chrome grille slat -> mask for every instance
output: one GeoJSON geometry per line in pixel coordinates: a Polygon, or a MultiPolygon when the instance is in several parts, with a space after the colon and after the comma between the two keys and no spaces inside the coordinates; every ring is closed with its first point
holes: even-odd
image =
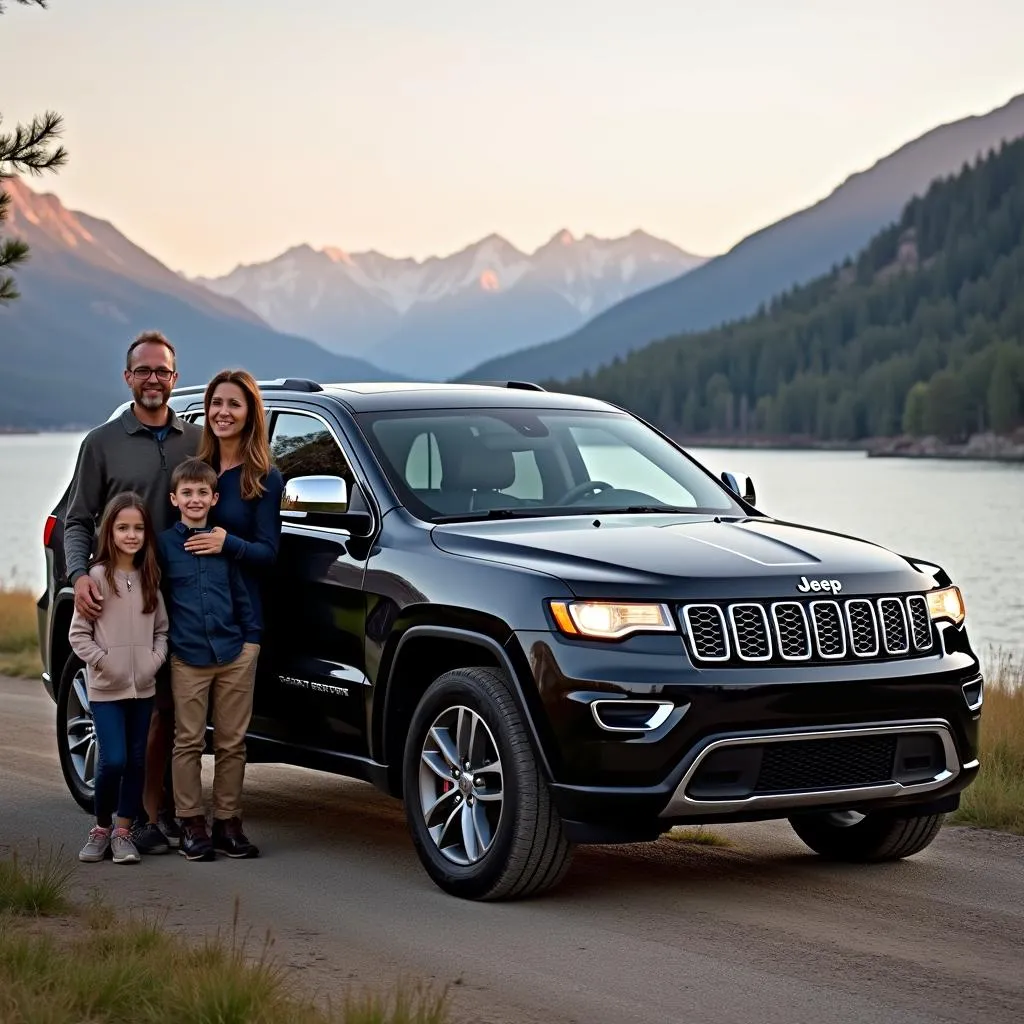
{"type": "Polygon", "coordinates": [[[849,631],[850,645],[855,655],[860,658],[876,656],[880,651],[878,625],[874,607],[870,600],[860,598],[847,600],[845,604],[846,620],[849,631]]]}
{"type": "Polygon", "coordinates": [[[844,658],[847,652],[847,639],[839,603],[835,601],[813,601],[810,606],[816,647],[821,658],[828,660],[836,660],[844,658]]]}
{"type": "Polygon", "coordinates": [[[807,614],[802,602],[774,602],[770,608],[775,628],[775,635],[778,652],[783,659],[788,661],[809,660],[812,655],[811,633],[807,614]]]}
{"type": "Polygon", "coordinates": [[[712,663],[729,661],[731,654],[725,616],[720,606],[706,603],[683,606],[682,615],[685,629],[690,638],[693,653],[699,661],[712,663]]]}
{"type": "Polygon", "coordinates": [[[923,596],[914,595],[907,598],[907,607],[914,646],[917,651],[926,651],[931,649],[934,642],[930,615],[927,601],[923,596]]]}
{"type": "Polygon", "coordinates": [[[755,603],[743,603],[729,605],[728,612],[735,649],[741,660],[749,662],[769,661],[772,657],[772,645],[767,613],[762,605],[755,603]]]}
{"type": "Polygon", "coordinates": [[[877,600],[882,642],[887,653],[893,655],[899,655],[908,653],[910,649],[910,642],[907,618],[903,602],[899,599],[894,597],[884,597],[877,600]]]}

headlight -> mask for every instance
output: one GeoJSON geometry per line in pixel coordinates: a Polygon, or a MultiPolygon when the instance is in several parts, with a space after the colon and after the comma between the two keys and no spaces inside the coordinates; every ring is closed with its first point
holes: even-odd
{"type": "Polygon", "coordinates": [[[567,635],[604,639],[617,639],[635,632],[676,632],[676,627],[666,605],[652,603],[623,603],[596,601],[551,601],[551,609],[558,628],[567,635]]]}
{"type": "Polygon", "coordinates": [[[930,592],[926,595],[932,620],[946,620],[958,625],[964,621],[966,610],[962,595],[958,587],[953,586],[930,592]]]}

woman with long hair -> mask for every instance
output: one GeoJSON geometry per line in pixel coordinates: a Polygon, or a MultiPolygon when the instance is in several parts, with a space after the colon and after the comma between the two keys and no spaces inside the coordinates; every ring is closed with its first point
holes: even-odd
{"type": "MultiPolygon", "coordinates": [[[[247,371],[238,369],[221,371],[209,382],[204,395],[205,420],[197,457],[211,465],[218,474],[217,499],[211,514],[212,530],[194,533],[185,543],[185,549],[199,556],[223,553],[236,560],[247,588],[259,630],[263,629],[261,582],[277,557],[281,531],[280,508],[284,486],[282,474],[272,463],[265,412],[257,382],[247,371]]],[[[255,856],[257,851],[242,833],[240,820],[233,819],[214,831],[214,847],[232,856],[255,856]]],[[[253,659],[253,685],[256,677],[253,659]]]]}
{"type": "Polygon", "coordinates": [[[277,556],[281,530],[280,512],[283,478],[272,462],[264,407],[257,383],[245,370],[223,370],[210,381],[204,395],[205,421],[197,456],[218,472],[218,500],[212,511],[213,529],[208,533],[194,535],[185,546],[196,555],[222,553],[238,561],[259,617],[262,622],[259,588],[262,571],[273,564],[277,556]]]}

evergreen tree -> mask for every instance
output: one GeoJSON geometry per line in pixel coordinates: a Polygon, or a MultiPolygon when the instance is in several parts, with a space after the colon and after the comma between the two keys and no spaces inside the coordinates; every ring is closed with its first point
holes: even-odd
{"type": "Polygon", "coordinates": [[[664,339],[560,388],[614,401],[658,422],[671,412],[687,435],[728,431],[768,436],[858,440],[868,436],[933,433],[952,441],[982,430],[1011,431],[1024,424],[1024,139],[1008,143],[957,174],[934,182],[924,195],[910,200],[897,222],[880,232],[859,255],[827,275],[779,295],[752,316],[706,332],[664,339]]]}
{"type": "Polygon", "coordinates": [[[1020,421],[1022,410],[1022,392],[1024,385],[1024,361],[1021,357],[1021,350],[1005,345],[1000,347],[992,368],[987,397],[989,421],[993,430],[999,432],[1009,431],[1020,421]]]}
{"type": "MultiPolygon", "coordinates": [[[[7,218],[11,197],[3,188],[3,181],[19,173],[40,174],[45,171],[54,170],[65,163],[67,155],[63,147],[53,145],[63,128],[61,116],[52,112],[48,112],[33,118],[27,126],[17,125],[11,133],[0,132],[0,222],[7,218]]],[[[27,260],[29,252],[28,246],[20,239],[0,240],[0,304],[7,303],[18,296],[13,277],[3,271],[27,260]]],[[[24,5],[46,6],[46,0],[15,0],[24,5]]],[[[4,1],[0,0],[0,14],[4,14],[4,1]]],[[[0,127],[4,120],[0,113],[0,127]]]]}

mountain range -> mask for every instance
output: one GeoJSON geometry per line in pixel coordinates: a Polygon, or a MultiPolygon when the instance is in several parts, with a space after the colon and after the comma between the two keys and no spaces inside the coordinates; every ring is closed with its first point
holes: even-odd
{"type": "Polygon", "coordinates": [[[936,128],[876,162],[870,169],[853,175],[823,200],[749,236],[729,251],[686,275],[624,300],[569,335],[476,365],[459,379],[496,379],[563,380],[593,370],[661,338],[707,329],[751,314],[774,297],[825,272],[860,251],[877,232],[897,219],[908,200],[924,193],[933,180],[956,172],[1002,143],[1024,135],[1024,98],[1024,94],[986,115],[970,117],[936,128]]]}
{"type": "Polygon", "coordinates": [[[15,274],[21,297],[0,310],[0,426],[47,428],[93,424],[127,394],[122,378],[124,353],[133,337],[144,329],[161,329],[177,347],[181,385],[202,383],[223,367],[243,366],[259,377],[303,376],[331,380],[394,378],[365,361],[329,352],[305,338],[275,331],[247,307],[186,280],[126,238],[111,223],[66,209],[55,196],[35,192],[17,178],[3,183],[13,200],[4,231],[23,238],[31,245],[30,259],[15,274]]]}
{"type": "Polygon", "coordinates": [[[268,262],[240,266],[223,277],[195,279],[215,293],[238,300],[277,329],[308,336],[336,353],[361,356],[416,378],[438,379],[456,375],[483,358],[499,357],[544,336],[572,331],[623,299],[694,269],[706,260],[638,230],[621,239],[577,238],[563,229],[531,254],[526,254],[495,233],[451,255],[420,260],[391,258],[374,251],[351,254],[337,248],[294,247],[268,262]]]}
{"type": "Polygon", "coordinates": [[[622,405],[686,440],[709,434],[747,439],[852,441],[913,435],[961,444],[970,436],[989,435],[1024,436],[1024,138],[1019,138],[953,176],[942,179],[907,204],[896,222],[883,230],[849,263],[772,301],[763,313],[708,331],[665,339],[560,388],[622,405]]]}
{"type": "Polygon", "coordinates": [[[691,334],[738,320],[854,256],[935,180],[958,171],[1001,143],[1024,136],[1024,95],[994,111],[938,127],[852,176],[821,201],[749,236],[725,254],[706,261],[639,231],[620,239],[604,240],[561,231],[529,256],[494,234],[455,254],[421,261],[300,246],[263,265],[242,266],[220,280],[191,279],[176,273],[126,238],[109,222],[69,210],[54,196],[35,192],[16,179],[4,183],[14,200],[4,230],[25,238],[33,248],[30,261],[15,274],[23,297],[0,310],[0,426],[54,427],[92,423],[123,397],[122,358],[130,338],[143,329],[158,328],[178,344],[183,383],[199,383],[224,366],[243,365],[260,377],[309,376],[326,380],[423,378],[564,380],[593,371],[661,338],[691,334]],[[559,340],[522,348],[546,336],[559,340]]]}

